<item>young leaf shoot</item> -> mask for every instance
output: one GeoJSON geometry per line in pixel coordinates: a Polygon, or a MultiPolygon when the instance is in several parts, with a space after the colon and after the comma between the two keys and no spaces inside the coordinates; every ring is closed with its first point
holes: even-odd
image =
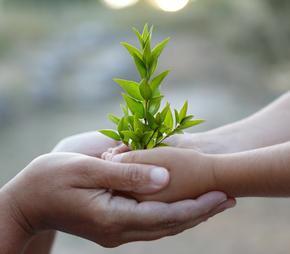
{"type": "Polygon", "coordinates": [[[163,109],[160,109],[162,100],[164,97],[161,93],[160,88],[163,81],[170,72],[167,70],[156,75],[155,72],[158,65],[158,60],[160,56],[170,39],[168,38],[159,43],[153,48],[151,48],[151,41],[152,39],[153,25],[150,29],[146,23],[142,33],[135,28],[133,30],[137,37],[140,47],[138,48],[126,42],[121,43],[131,56],[135,64],[140,77],[140,81],[133,81],[121,79],[113,79],[124,90],[123,97],[126,106],[120,105],[124,114],[121,118],[109,113],[109,119],[117,126],[116,130],[100,130],[101,133],[117,141],[121,141],[133,150],[142,149],[149,149],[161,146],[166,146],[165,140],[169,137],[175,134],[181,134],[186,129],[204,122],[204,119],[194,119],[194,115],[187,115],[188,107],[188,102],[186,101],[181,109],[172,111],[170,104],[167,102],[163,109]]]}

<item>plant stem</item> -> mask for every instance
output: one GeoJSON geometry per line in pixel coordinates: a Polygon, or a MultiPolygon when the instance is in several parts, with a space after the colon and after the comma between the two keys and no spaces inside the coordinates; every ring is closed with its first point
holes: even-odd
{"type": "Polygon", "coordinates": [[[145,112],[144,119],[146,126],[148,122],[147,116],[148,106],[148,102],[149,101],[145,100],[145,112]]]}
{"type": "Polygon", "coordinates": [[[176,126],[174,130],[169,133],[159,141],[156,145],[157,146],[161,144],[164,140],[175,134],[175,131],[181,126],[179,125],[177,126],[176,126]]]}
{"type": "Polygon", "coordinates": [[[145,146],[145,149],[147,149],[148,144],[149,144],[154,136],[158,130],[158,128],[156,128],[153,133],[149,140],[145,146]]]}

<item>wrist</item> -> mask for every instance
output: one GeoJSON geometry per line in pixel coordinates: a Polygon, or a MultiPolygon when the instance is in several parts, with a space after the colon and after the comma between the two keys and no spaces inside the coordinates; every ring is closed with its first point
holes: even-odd
{"type": "Polygon", "coordinates": [[[234,153],[232,154],[209,155],[213,163],[213,172],[215,180],[215,184],[216,190],[221,191],[227,194],[232,197],[241,197],[250,195],[252,188],[251,182],[255,177],[249,170],[250,168],[244,166],[244,160],[240,156],[241,153],[234,153]]]}
{"type": "Polygon", "coordinates": [[[244,140],[237,130],[237,132],[234,132],[236,131],[224,133],[219,131],[213,130],[209,131],[200,133],[192,134],[193,148],[197,148],[199,150],[204,153],[211,154],[225,154],[239,152],[245,150],[245,147],[250,147],[255,145],[250,144],[246,144],[244,143],[249,141],[245,140],[244,140]]]}
{"type": "Polygon", "coordinates": [[[231,149],[231,144],[229,144],[227,140],[229,138],[219,134],[209,131],[209,132],[205,132],[192,134],[190,134],[191,143],[190,141],[191,148],[200,152],[207,154],[221,154],[228,153],[231,149]]]}
{"type": "Polygon", "coordinates": [[[22,214],[20,209],[16,206],[7,193],[1,189],[0,192],[0,234],[1,250],[4,253],[19,253],[26,245],[33,236],[33,233],[28,223],[22,214]]]}
{"type": "Polygon", "coordinates": [[[214,164],[214,156],[209,154],[201,153],[194,151],[188,152],[188,165],[192,165],[190,172],[190,174],[186,177],[184,183],[188,182],[190,185],[188,186],[184,185],[184,189],[190,190],[190,198],[195,198],[203,194],[208,192],[217,190],[218,185],[215,173],[214,164]]]}

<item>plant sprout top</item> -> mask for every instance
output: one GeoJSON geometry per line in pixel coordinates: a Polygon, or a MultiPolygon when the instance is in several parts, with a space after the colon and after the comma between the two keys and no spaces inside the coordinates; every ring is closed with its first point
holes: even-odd
{"type": "Polygon", "coordinates": [[[146,23],[141,34],[136,28],[133,28],[140,45],[140,49],[125,42],[121,43],[127,50],[133,59],[137,70],[140,75],[140,81],[135,81],[119,79],[113,79],[124,91],[123,96],[125,104],[121,106],[124,114],[121,118],[109,113],[109,119],[117,126],[117,130],[100,130],[101,133],[115,140],[120,141],[129,146],[132,150],[143,149],[149,149],[161,146],[166,146],[166,138],[176,134],[180,134],[186,129],[204,122],[202,119],[194,119],[194,115],[187,115],[188,105],[187,100],[181,109],[172,111],[169,102],[160,111],[161,103],[164,97],[160,90],[161,83],[170,72],[167,70],[155,76],[155,72],[158,64],[158,60],[163,50],[169,41],[169,38],[167,38],[152,48],[151,43],[153,30],[153,26],[149,27],[146,23]]]}

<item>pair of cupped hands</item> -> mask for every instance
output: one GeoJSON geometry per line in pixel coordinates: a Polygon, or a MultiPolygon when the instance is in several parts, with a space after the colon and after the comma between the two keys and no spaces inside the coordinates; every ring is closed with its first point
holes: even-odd
{"type": "Polygon", "coordinates": [[[210,157],[206,152],[208,147],[199,140],[198,134],[177,135],[166,141],[173,147],[158,148],[146,151],[129,151],[128,148],[96,132],[90,132],[70,137],[60,142],[51,153],[38,157],[33,161],[13,179],[1,189],[0,193],[2,202],[6,201],[7,213],[12,215],[13,222],[29,237],[46,230],[58,230],[79,236],[88,239],[106,247],[114,247],[131,241],[149,241],[176,234],[193,227],[213,216],[235,205],[235,200],[220,192],[215,190],[215,179],[210,157]]]}

